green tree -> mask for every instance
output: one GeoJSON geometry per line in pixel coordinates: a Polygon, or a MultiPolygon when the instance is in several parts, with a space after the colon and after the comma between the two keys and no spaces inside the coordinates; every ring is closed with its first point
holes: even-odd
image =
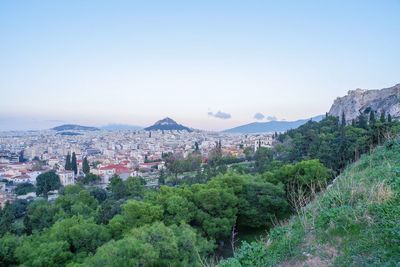
{"type": "Polygon", "coordinates": [[[90,173],[90,167],[89,163],[87,159],[87,157],[84,157],[82,165],[82,169],[83,171],[86,175],[90,173]]]}
{"type": "Polygon", "coordinates": [[[69,152],[68,153],[66,157],[65,170],[72,170],[71,156],[69,152]]]}
{"type": "Polygon", "coordinates": [[[77,164],[77,160],[75,152],[72,153],[71,166],[71,170],[73,170],[75,174],[76,175],[77,175],[78,169],[77,164]]]}
{"type": "Polygon", "coordinates": [[[36,192],[36,189],[34,185],[30,183],[20,183],[19,185],[18,183],[14,190],[14,193],[17,195],[24,195],[30,192],[36,192]]]}
{"type": "Polygon", "coordinates": [[[371,125],[375,125],[376,121],[375,115],[375,111],[371,110],[369,116],[369,124],[371,125]]]}
{"type": "Polygon", "coordinates": [[[381,123],[385,123],[386,121],[385,111],[383,110],[382,109],[380,117],[380,121],[381,123]]]}
{"type": "Polygon", "coordinates": [[[101,177],[97,175],[91,173],[87,173],[82,179],[81,181],[82,183],[87,185],[90,184],[94,184],[100,181],[101,181],[101,177]]]}
{"type": "Polygon", "coordinates": [[[127,194],[132,197],[139,199],[143,198],[145,190],[145,185],[146,183],[144,179],[140,177],[128,177],[128,178],[124,183],[126,190],[127,194]]]}
{"type": "Polygon", "coordinates": [[[165,184],[165,174],[164,169],[161,169],[160,174],[159,172],[158,183],[160,186],[165,184]]]}
{"type": "Polygon", "coordinates": [[[346,120],[344,111],[342,112],[341,121],[341,126],[343,129],[346,125],[346,120]]]}
{"type": "Polygon", "coordinates": [[[10,266],[16,266],[18,263],[18,261],[15,254],[17,247],[19,247],[22,241],[23,237],[16,236],[16,235],[7,234],[1,238],[0,241],[0,265],[1,267],[10,266]]]}
{"type": "Polygon", "coordinates": [[[10,231],[11,231],[12,227],[12,223],[14,222],[15,218],[11,205],[9,202],[6,202],[6,203],[3,209],[0,210],[0,236],[1,236],[10,231]]]}
{"type": "Polygon", "coordinates": [[[127,196],[127,191],[123,181],[118,175],[114,175],[110,180],[109,187],[110,191],[111,191],[114,198],[119,199],[123,198],[127,196]]]}
{"type": "Polygon", "coordinates": [[[36,230],[39,231],[45,228],[49,228],[54,222],[56,220],[55,215],[57,211],[56,207],[47,201],[45,200],[37,200],[30,204],[28,207],[26,216],[24,218],[24,223],[27,233],[31,233],[36,230]]]}
{"type": "Polygon", "coordinates": [[[192,189],[194,192],[193,197],[194,203],[197,207],[197,211],[195,217],[196,224],[200,225],[201,229],[208,237],[216,239],[223,239],[230,235],[233,226],[236,220],[238,198],[233,194],[232,189],[224,188],[213,188],[203,185],[193,185],[192,189]]]}
{"type": "Polygon", "coordinates": [[[268,167],[268,164],[272,161],[273,157],[272,149],[261,147],[260,148],[259,147],[254,155],[255,165],[255,167],[256,171],[261,173],[265,171],[268,167]]]}
{"type": "Polygon", "coordinates": [[[34,235],[24,240],[20,246],[16,250],[15,254],[19,262],[23,266],[40,267],[44,267],[51,266],[60,267],[64,266],[73,258],[73,254],[69,250],[69,246],[68,242],[64,241],[52,241],[48,240],[45,236],[41,237],[34,235]]]}
{"type": "Polygon", "coordinates": [[[128,200],[122,207],[122,215],[116,215],[110,222],[110,226],[114,234],[117,235],[130,229],[136,227],[142,226],[162,219],[163,212],[162,207],[141,201],[133,200],[128,200]]]}
{"type": "Polygon", "coordinates": [[[148,243],[144,243],[140,241],[136,238],[132,236],[128,236],[124,238],[117,241],[112,240],[99,248],[94,256],[86,259],[84,266],[95,267],[99,266],[110,267],[120,267],[143,266],[154,266],[155,263],[158,257],[158,253],[154,249],[152,245],[148,243]]]}
{"type": "Polygon", "coordinates": [[[142,242],[151,244],[153,248],[157,253],[158,257],[155,264],[157,266],[201,266],[200,261],[200,257],[204,257],[209,252],[212,247],[206,240],[198,235],[189,227],[185,225],[167,227],[162,222],[156,222],[151,225],[147,225],[133,230],[132,235],[136,237],[142,242]]]}
{"type": "Polygon", "coordinates": [[[70,251],[74,253],[83,253],[87,254],[95,252],[96,248],[100,246],[109,240],[112,237],[105,226],[94,223],[92,219],[86,219],[81,216],[73,216],[73,217],[58,221],[52,226],[49,232],[50,238],[51,240],[68,242],[70,251]]]}
{"type": "Polygon", "coordinates": [[[36,179],[36,194],[39,195],[43,195],[46,199],[48,195],[48,192],[53,190],[57,190],[60,188],[61,184],[59,177],[54,171],[49,171],[39,175],[36,179]]]}

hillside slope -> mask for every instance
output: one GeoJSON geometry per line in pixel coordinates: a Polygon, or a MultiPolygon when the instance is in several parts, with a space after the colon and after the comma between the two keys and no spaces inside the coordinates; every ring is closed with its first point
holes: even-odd
{"type": "Polygon", "coordinates": [[[230,129],[224,130],[224,132],[233,133],[260,133],[267,132],[271,133],[276,132],[284,132],[290,129],[294,129],[306,123],[310,120],[320,122],[326,115],[320,115],[308,119],[304,119],[293,121],[279,121],[259,122],[255,122],[244,125],[238,126],[230,129]]]}
{"type": "Polygon", "coordinates": [[[304,208],[299,210],[297,215],[291,218],[287,224],[273,228],[267,237],[251,244],[245,243],[235,253],[235,257],[222,261],[218,266],[223,267],[232,266],[236,267],[243,266],[400,266],[400,141],[392,141],[376,149],[369,155],[365,155],[357,162],[349,166],[326,191],[317,195],[315,199],[304,208]]]}

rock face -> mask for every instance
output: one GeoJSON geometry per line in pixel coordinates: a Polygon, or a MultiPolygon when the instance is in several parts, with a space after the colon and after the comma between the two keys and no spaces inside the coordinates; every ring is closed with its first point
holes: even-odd
{"type": "Polygon", "coordinates": [[[177,123],[173,120],[172,119],[167,117],[159,121],[158,121],[153,125],[144,129],[144,130],[149,131],[154,131],[163,130],[168,131],[172,130],[185,131],[191,132],[192,131],[191,129],[187,127],[177,123]]]}
{"type": "Polygon", "coordinates": [[[395,86],[378,90],[364,90],[362,89],[350,90],[346,96],[337,98],[334,102],[329,112],[329,115],[340,117],[344,111],[345,116],[347,123],[358,117],[360,113],[365,112],[369,112],[369,110],[376,111],[379,115],[383,110],[386,114],[390,114],[394,118],[400,118],[400,84],[395,85],[395,86]]]}

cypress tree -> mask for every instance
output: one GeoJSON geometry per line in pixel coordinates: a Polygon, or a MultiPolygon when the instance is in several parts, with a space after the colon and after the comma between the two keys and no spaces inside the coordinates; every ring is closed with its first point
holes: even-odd
{"type": "Polygon", "coordinates": [[[83,160],[82,167],[82,169],[85,174],[89,174],[90,172],[90,168],[89,163],[87,159],[87,158],[86,156],[83,160]]]}
{"type": "Polygon", "coordinates": [[[77,161],[75,152],[73,152],[72,155],[71,166],[71,170],[73,170],[75,174],[76,175],[78,171],[77,165],[77,161]]]}
{"type": "Polygon", "coordinates": [[[67,157],[66,155],[65,170],[72,170],[71,157],[70,153],[68,151],[67,157]]]}
{"type": "Polygon", "coordinates": [[[369,120],[369,124],[371,125],[375,125],[376,121],[375,117],[375,113],[372,109],[370,112],[369,120]]]}
{"type": "Polygon", "coordinates": [[[358,126],[360,128],[367,129],[368,123],[367,124],[367,119],[365,114],[361,113],[358,117],[357,127],[358,126]]]}
{"type": "Polygon", "coordinates": [[[388,123],[391,123],[392,122],[392,118],[390,112],[388,115],[388,123]]]}
{"type": "Polygon", "coordinates": [[[385,111],[382,110],[380,118],[380,122],[383,123],[385,123],[386,120],[385,115],[385,111]]]}
{"type": "Polygon", "coordinates": [[[346,113],[342,112],[341,121],[341,127],[343,127],[343,129],[346,125],[346,121],[345,114],[346,113]]]}

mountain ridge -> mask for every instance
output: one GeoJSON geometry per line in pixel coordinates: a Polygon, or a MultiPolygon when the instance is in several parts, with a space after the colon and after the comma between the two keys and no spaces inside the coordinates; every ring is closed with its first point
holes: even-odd
{"type": "Polygon", "coordinates": [[[255,122],[243,125],[228,129],[227,129],[222,132],[233,133],[252,133],[275,132],[282,132],[286,131],[290,129],[296,128],[304,124],[310,120],[319,121],[323,119],[324,115],[320,115],[307,119],[302,119],[294,121],[279,121],[259,122],[255,122]]]}
{"type": "Polygon", "coordinates": [[[99,128],[95,127],[78,125],[76,124],[64,124],[62,125],[61,125],[51,128],[51,130],[54,130],[58,132],[61,131],[96,131],[100,130],[99,128]]]}

